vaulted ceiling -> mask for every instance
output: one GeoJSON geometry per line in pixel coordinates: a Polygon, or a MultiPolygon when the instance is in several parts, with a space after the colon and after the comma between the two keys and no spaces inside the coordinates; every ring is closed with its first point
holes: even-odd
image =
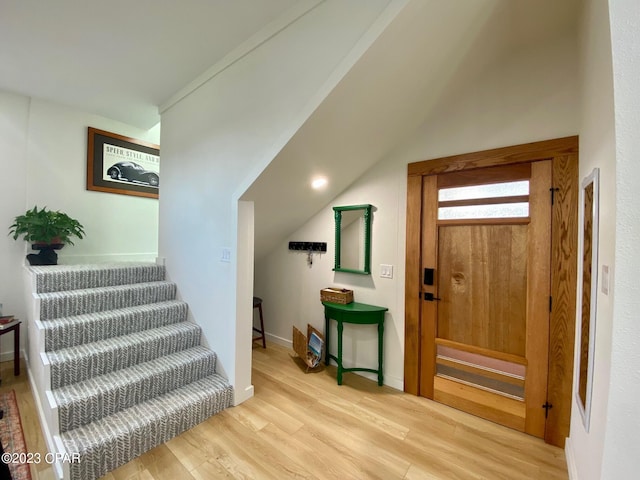
{"type": "Polygon", "coordinates": [[[1,0],[0,5],[0,89],[60,103],[146,129],[160,122],[158,107],[183,87],[292,6],[297,0],[107,0],[54,0],[1,0]]]}
{"type": "MultiPolygon", "coordinates": [[[[354,66],[244,195],[256,204],[256,255],[261,256],[310,218],[421,124],[451,79],[470,78],[484,66],[540,42],[548,41],[575,29],[581,0],[412,0],[354,66]],[[329,188],[321,195],[309,195],[308,179],[318,172],[332,179],[329,188]]],[[[303,0],[136,0],[82,1],[0,0],[0,89],[57,102],[143,128],[150,128],[160,120],[158,109],[179,90],[303,0]]]]}
{"type": "MultiPolygon", "coordinates": [[[[1,0],[0,5],[0,89],[65,104],[142,128],[149,128],[159,121],[158,106],[237,47],[302,0],[108,0],[55,0],[1,0]]],[[[444,49],[452,38],[469,36],[469,28],[475,31],[491,16],[504,40],[515,44],[534,41],[561,32],[575,15],[580,0],[413,0],[424,16],[413,19],[414,28],[422,22],[423,27],[416,37],[402,36],[409,43],[401,45],[388,34],[385,38],[397,49],[390,57],[401,59],[414,44],[436,44],[444,49]],[[452,10],[458,10],[462,20],[469,17],[465,10],[474,11],[478,22],[456,26],[452,10]],[[444,25],[449,32],[442,38],[436,34],[444,25]]],[[[378,49],[385,48],[378,41],[378,49]]]]}
{"type": "Polygon", "coordinates": [[[546,44],[564,36],[576,34],[580,0],[416,0],[409,3],[340,82],[242,197],[255,203],[255,251],[257,259],[269,252],[357,179],[421,125],[451,83],[472,83],[477,75],[497,62],[512,58],[542,43],[546,44]],[[329,187],[321,193],[310,190],[310,180],[318,174],[329,178],[329,187]]]}

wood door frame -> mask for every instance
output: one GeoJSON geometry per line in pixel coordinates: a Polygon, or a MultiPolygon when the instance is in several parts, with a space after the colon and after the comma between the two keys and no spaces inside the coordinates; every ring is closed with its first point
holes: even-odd
{"type": "Polygon", "coordinates": [[[545,160],[552,160],[552,177],[553,195],[551,237],[551,295],[553,299],[550,316],[548,397],[547,402],[553,405],[547,420],[544,439],[548,443],[563,447],[569,432],[571,409],[575,323],[577,269],[578,183],[578,136],[567,137],[416,162],[408,165],[407,195],[405,284],[405,332],[404,391],[417,395],[428,393],[420,391],[420,368],[422,355],[433,355],[430,351],[422,351],[421,340],[420,301],[422,260],[421,254],[423,211],[423,178],[438,174],[545,160]]]}

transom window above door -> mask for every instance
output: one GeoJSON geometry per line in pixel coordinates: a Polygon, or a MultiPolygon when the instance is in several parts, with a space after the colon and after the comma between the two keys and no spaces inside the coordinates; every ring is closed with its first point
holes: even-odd
{"type": "Polygon", "coordinates": [[[438,220],[482,219],[487,218],[525,218],[529,216],[529,180],[518,180],[516,181],[456,187],[438,189],[438,220]]]}

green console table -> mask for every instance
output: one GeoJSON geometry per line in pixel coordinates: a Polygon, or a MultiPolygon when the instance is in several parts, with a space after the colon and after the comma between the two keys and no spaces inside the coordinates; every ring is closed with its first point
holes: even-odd
{"type": "Polygon", "coordinates": [[[387,308],[354,302],[347,304],[339,304],[327,302],[323,302],[325,313],[325,333],[326,349],[325,364],[328,365],[331,358],[337,362],[337,381],[338,385],[342,385],[342,377],[344,372],[360,371],[376,373],[378,376],[378,385],[383,386],[383,345],[384,323],[385,312],[389,309],[387,308]],[[378,324],[378,369],[362,368],[344,368],[342,363],[343,335],[344,323],[357,324],[378,324]],[[338,348],[337,357],[329,353],[330,325],[330,319],[337,320],[338,348]]]}

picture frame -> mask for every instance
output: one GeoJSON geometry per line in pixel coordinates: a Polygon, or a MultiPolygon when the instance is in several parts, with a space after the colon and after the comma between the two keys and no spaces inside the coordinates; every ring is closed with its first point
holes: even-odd
{"type": "Polygon", "coordinates": [[[576,336],[577,340],[575,356],[577,375],[574,376],[574,393],[585,431],[589,433],[593,386],[598,285],[598,273],[599,199],[599,168],[594,168],[592,172],[583,180],[580,194],[578,259],[578,296],[576,326],[576,336]]]}
{"type": "Polygon", "coordinates": [[[87,159],[87,190],[159,199],[159,190],[160,149],[159,145],[101,130],[88,126],[87,159]]]}

